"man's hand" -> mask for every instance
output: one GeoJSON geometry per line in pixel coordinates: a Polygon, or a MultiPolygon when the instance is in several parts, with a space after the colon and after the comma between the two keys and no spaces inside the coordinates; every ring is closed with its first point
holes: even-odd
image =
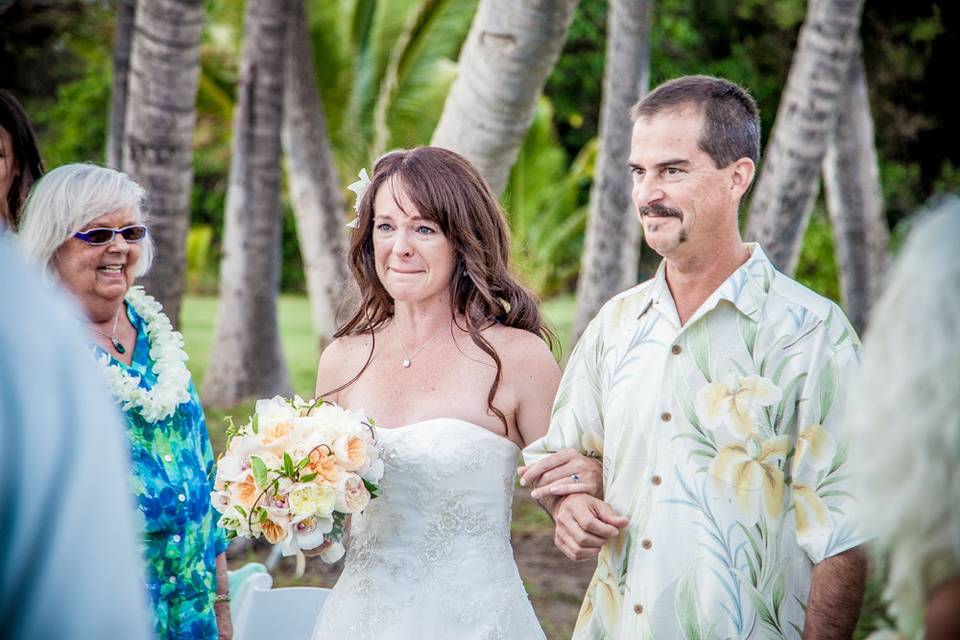
{"type": "Polygon", "coordinates": [[[586,456],[571,448],[565,448],[531,465],[519,467],[520,485],[537,487],[530,493],[533,498],[543,502],[541,498],[548,495],[563,496],[575,493],[583,493],[602,499],[603,495],[603,474],[602,465],[598,460],[586,456]]]}
{"type": "Polygon", "coordinates": [[[569,558],[578,562],[598,555],[601,547],[619,534],[621,530],[629,524],[629,518],[618,515],[610,505],[594,497],[581,493],[565,496],[560,500],[553,515],[555,522],[555,545],[569,558]]]}

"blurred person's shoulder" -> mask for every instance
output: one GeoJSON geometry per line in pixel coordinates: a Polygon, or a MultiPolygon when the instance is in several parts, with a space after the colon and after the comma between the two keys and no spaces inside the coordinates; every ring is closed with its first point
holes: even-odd
{"type": "Polygon", "coordinates": [[[4,274],[0,281],[0,304],[4,309],[0,317],[0,349],[4,368],[14,368],[29,375],[32,362],[49,357],[56,358],[62,364],[72,358],[85,363],[89,359],[82,346],[86,343],[80,323],[82,315],[75,303],[43,278],[35,268],[27,262],[12,239],[8,236],[0,236],[0,271],[4,274]]]}

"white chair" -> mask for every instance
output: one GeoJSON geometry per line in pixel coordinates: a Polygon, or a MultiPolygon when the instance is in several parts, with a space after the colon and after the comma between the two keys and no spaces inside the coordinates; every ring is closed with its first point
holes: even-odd
{"type": "Polygon", "coordinates": [[[234,640],[310,640],[313,631],[323,604],[330,590],[316,587],[293,587],[272,589],[272,577],[268,574],[255,574],[248,577],[246,588],[236,601],[236,614],[233,620],[234,640]]]}
{"type": "MultiPolygon", "coordinates": [[[[231,597],[230,605],[231,617],[235,620],[240,612],[239,606],[243,603],[245,593],[253,582],[257,582],[257,580],[251,581],[251,577],[260,574],[269,574],[267,567],[260,563],[250,562],[237,569],[233,569],[228,571],[229,585],[229,590],[231,597]]],[[[266,588],[270,588],[270,580],[266,584],[266,588]]],[[[257,584],[263,584],[261,581],[257,584]]]]}

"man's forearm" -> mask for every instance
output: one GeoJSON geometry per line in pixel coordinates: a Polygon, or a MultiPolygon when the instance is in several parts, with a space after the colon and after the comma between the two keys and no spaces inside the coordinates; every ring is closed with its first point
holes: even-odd
{"type": "Polygon", "coordinates": [[[960,576],[955,576],[937,587],[928,600],[925,618],[925,640],[946,640],[960,638],[960,609],[957,605],[960,601],[960,576]]]}
{"type": "Polygon", "coordinates": [[[847,639],[851,638],[860,614],[865,587],[867,568],[867,560],[862,550],[858,547],[829,558],[817,564],[813,570],[804,631],[804,640],[820,640],[847,639]]]}

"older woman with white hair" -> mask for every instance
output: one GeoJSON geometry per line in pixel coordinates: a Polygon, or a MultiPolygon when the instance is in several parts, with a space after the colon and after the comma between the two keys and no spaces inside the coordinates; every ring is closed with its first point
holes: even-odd
{"type": "Polygon", "coordinates": [[[148,270],[154,252],[146,224],[144,190],[122,173],[89,164],[69,164],[51,171],[35,185],[25,205],[18,234],[25,252],[78,300],[90,327],[91,347],[125,416],[131,449],[132,483],[144,529],[143,550],[147,566],[146,580],[155,614],[155,631],[159,639],[199,639],[228,638],[233,634],[229,614],[224,530],[216,526],[210,500],[214,460],[199,399],[185,364],[182,336],[174,330],[158,303],[132,282],[148,270]]]}
{"type": "Polygon", "coordinates": [[[859,496],[864,532],[875,536],[875,552],[888,563],[889,577],[884,593],[898,630],[879,633],[878,638],[960,639],[960,200],[952,198],[917,222],[892,272],[889,284],[873,309],[865,343],[862,377],[847,409],[852,433],[851,454],[861,459],[850,468],[862,469],[859,496]]]}

